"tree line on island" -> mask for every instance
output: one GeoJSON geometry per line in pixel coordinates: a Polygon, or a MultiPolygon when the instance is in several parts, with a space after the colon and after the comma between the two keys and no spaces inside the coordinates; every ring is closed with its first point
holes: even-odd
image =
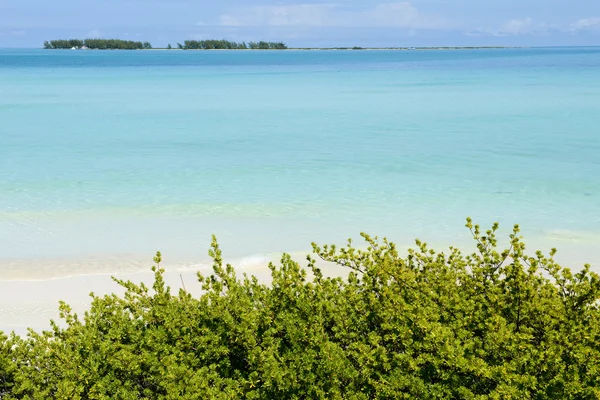
{"type": "Polygon", "coordinates": [[[112,50],[133,50],[152,49],[152,45],[148,42],[131,41],[116,39],[87,39],[83,40],[77,39],[70,39],[66,40],[53,40],[44,42],[44,49],[85,49],[112,50]]]}
{"type": "Polygon", "coordinates": [[[243,50],[247,49],[256,50],[280,50],[287,49],[286,43],[280,42],[268,42],[264,41],[254,42],[236,42],[224,40],[203,40],[199,41],[193,40],[186,40],[183,45],[178,42],[178,48],[185,50],[208,50],[221,49],[236,50],[240,49],[243,50]]]}
{"type": "Polygon", "coordinates": [[[421,241],[403,257],[393,243],[364,235],[365,243],[357,249],[350,241],[347,247],[316,246],[306,269],[285,254],[280,265],[270,265],[272,280],[266,284],[251,276],[237,276],[232,266],[223,264],[222,252],[214,238],[210,253],[214,261],[212,276],[197,275],[202,294],[195,296],[183,289],[174,294],[166,284],[159,252],[155,259],[153,285],[116,280],[126,293],[94,297],[90,310],[80,317],[62,302],[60,308],[62,324],[52,322],[49,332],[32,332],[26,337],[0,335],[0,399],[411,399],[600,399],[600,277],[586,266],[579,273],[559,266],[554,258],[555,252],[527,254],[516,225],[505,248],[498,248],[497,225],[485,232],[469,220],[467,224],[475,241],[476,250],[468,255],[454,248],[438,253],[421,241]],[[345,278],[328,278],[320,269],[317,258],[348,269],[345,278]]]}
{"type": "MultiPolygon", "coordinates": [[[[153,47],[149,42],[131,41],[115,39],[87,39],[83,40],[77,39],[69,39],[67,40],[54,40],[44,42],[44,49],[86,49],[109,50],[142,50],[153,49],[153,47]]],[[[225,40],[187,40],[183,44],[178,43],[177,48],[183,50],[264,50],[282,50],[288,48],[286,44],[282,42],[269,42],[265,41],[251,42],[237,42],[225,40]]],[[[167,49],[174,48],[169,44],[167,49]]]]}

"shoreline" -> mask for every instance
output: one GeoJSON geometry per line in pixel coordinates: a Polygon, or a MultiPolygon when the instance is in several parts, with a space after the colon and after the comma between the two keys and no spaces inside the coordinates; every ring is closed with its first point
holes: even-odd
{"type": "MultiPolygon", "coordinates": [[[[156,251],[128,253],[109,252],[104,253],[88,254],[84,253],[67,256],[42,256],[22,258],[18,257],[0,258],[0,283],[15,282],[45,282],[82,277],[102,277],[125,274],[137,274],[150,270],[156,251]]],[[[592,268],[600,272],[600,259],[595,251],[596,242],[600,237],[600,233],[556,230],[552,230],[539,234],[525,233],[521,232],[527,244],[527,251],[533,255],[537,249],[547,254],[552,247],[557,248],[558,252],[557,260],[562,266],[580,270],[586,264],[590,264],[592,268]]],[[[285,246],[288,250],[259,248],[254,253],[250,247],[246,251],[231,254],[231,250],[240,243],[219,241],[227,261],[236,268],[247,269],[267,267],[270,262],[278,264],[283,254],[289,254],[302,264],[308,255],[314,255],[310,246],[285,246]]],[[[180,248],[159,248],[163,257],[163,266],[169,270],[176,272],[212,271],[213,260],[207,255],[211,243],[207,243],[204,251],[192,253],[185,252],[180,248]]],[[[459,239],[444,238],[438,237],[432,240],[421,239],[428,243],[428,247],[446,253],[451,245],[465,253],[471,253],[476,250],[475,245],[471,238],[466,235],[459,239]]],[[[412,239],[388,237],[396,246],[401,255],[406,256],[409,249],[416,249],[415,241],[416,237],[412,239]]],[[[338,248],[346,247],[347,241],[318,241],[319,245],[336,244],[338,248]]],[[[499,249],[506,247],[506,237],[508,233],[505,229],[499,236],[499,249]]],[[[364,249],[365,245],[356,234],[353,238],[353,245],[358,249],[364,249]]]]}
{"type": "MultiPolygon", "coordinates": [[[[114,281],[112,277],[138,284],[143,283],[151,288],[155,274],[151,270],[152,263],[148,263],[146,270],[134,272],[122,272],[111,274],[82,275],[44,280],[0,280],[0,332],[7,334],[13,332],[23,337],[27,335],[28,328],[38,332],[49,329],[51,319],[61,324],[59,309],[59,302],[63,301],[72,307],[73,311],[82,317],[92,303],[91,292],[100,297],[112,294],[121,295],[126,291],[114,281]]],[[[185,290],[197,298],[202,292],[201,285],[197,278],[198,271],[206,277],[213,274],[212,264],[202,269],[174,270],[165,263],[160,264],[165,270],[164,279],[174,295],[185,286],[185,290]]],[[[267,262],[246,265],[230,262],[234,267],[238,278],[242,280],[244,274],[255,276],[261,283],[268,284],[271,278],[271,273],[267,262]]],[[[317,262],[326,276],[337,277],[346,277],[349,269],[319,261],[317,262]]],[[[292,258],[306,269],[307,263],[303,256],[291,254],[292,258]]],[[[225,258],[224,263],[229,263],[225,258]]]]}
{"type": "MultiPolygon", "coordinates": [[[[49,258],[10,260],[0,260],[0,283],[21,282],[46,282],[83,277],[107,277],[126,274],[137,274],[149,271],[153,264],[153,256],[143,257],[136,255],[129,256],[108,254],[104,256],[87,256],[64,258],[49,258]]],[[[182,273],[191,271],[195,272],[212,271],[212,261],[209,257],[196,259],[170,259],[169,254],[163,253],[163,266],[174,272],[182,273]]],[[[256,254],[243,257],[230,258],[228,262],[239,268],[253,268],[267,265],[271,262],[278,262],[281,254],[256,254]]],[[[293,252],[293,256],[299,255],[306,256],[304,252],[293,252]]]]}
{"type": "MultiPolygon", "coordinates": [[[[22,336],[26,335],[29,328],[37,332],[49,329],[51,320],[59,321],[59,302],[63,301],[72,307],[78,315],[83,315],[91,303],[90,292],[100,296],[112,294],[122,295],[125,291],[114,281],[113,277],[138,284],[144,282],[148,287],[153,283],[152,257],[146,257],[133,269],[120,269],[108,261],[110,257],[96,259],[96,266],[91,265],[92,270],[100,265],[112,265],[113,268],[98,272],[89,270],[62,276],[32,278],[26,279],[24,275],[13,279],[0,279],[0,330],[8,334],[12,332],[22,336]]],[[[587,241],[581,242],[569,242],[555,238],[536,239],[525,237],[525,241],[528,245],[526,252],[532,254],[539,249],[546,255],[554,244],[559,251],[556,257],[558,264],[571,270],[575,273],[583,269],[586,263],[591,263],[593,271],[600,272],[600,264],[594,263],[600,260],[593,259],[595,244],[587,241]]],[[[211,260],[196,262],[175,262],[163,253],[163,261],[161,265],[165,270],[165,281],[175,295],[185,284],[185,289],[194,296],[201,295],[201,286],[197,280],[197,272],[209,277],[213,272],[211,260]]],[[[259,281],[266,284],[270,282],[271,272],[268,267],[270,262],[280,266],[279,260],[284,252],[236,258],[226,258],[226,250],[224,262],[233,266],[239,279],[245,274],[257,277],[259,281]]],[[[331,263],[326,263],[317,259],[317,264],[325,276],[346,278],[350,270],[331,263]]],[[[307,267],[306,255],[312,251],[287,253],[303,267],[307,267]]],[[[429,243],[429,247],[439,251],[447,251],[448,247],[435,243],[429,243]]],[[[415,248],[414,244],[396,247],[403,257],[409,248],[415,248]]],[[[78,264],[64,265],[61,271],[67,271],[74,265],[88,265],[86,260],[80,259],[78,264]]],[[[464,254],[469,254],[474,251],[472,247],[455,243],[461,248],[464,254]]],[[[22,261],[23,265],[36,266],[39,260],[22,261]]]]}
{"type": "MultiPolygon", "coordinates": [[[[234,52],[274,52],[297,51],[450,51],[454,50],[458,51],[473,50],[494,50],[517,49],[528,49],[528,46],[444,46],[440,47],[351,47],[290,47],[286,49],[190,49],[170,48],[132,49],[78,49],[75,51],[169,51],[214,52],[225,52],[229,51],[234,52]]],[[[72,50],[70,49],[42,49],[45,50],[72,50]]]]}

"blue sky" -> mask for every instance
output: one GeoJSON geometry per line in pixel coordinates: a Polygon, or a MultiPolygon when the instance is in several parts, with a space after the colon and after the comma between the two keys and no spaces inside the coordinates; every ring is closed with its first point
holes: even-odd
{"type": "Polygon", "coordinates": [[[114,37],[151,41],[156,47],[188,39],[221,38],[233,40],[282,40],[293,46],[424,46],[449,45],[600,45],[600,0],[421,0],[390,2],[371,0],[342,0],[329,2],[325,0],[282,1],[264,0],[102,0],[0,0],[0,47],[39,47],[44,40],[57,38],[114,37]]]}

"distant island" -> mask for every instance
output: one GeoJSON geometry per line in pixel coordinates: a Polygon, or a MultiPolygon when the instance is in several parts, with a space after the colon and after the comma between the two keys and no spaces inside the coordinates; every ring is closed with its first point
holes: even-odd
{"type": "Polygon", "coordinates": [[[86,49],[109,50],[135,50],[152,49],[152,45],[148,42],[130,41],[115,39],[87,39],[83,40],[75,39],[69,39],[67,40],[53,40],[44,42],[44,49],[86,49]]]}
{"type": "MultiPolygon", "coordinates": [[[[88,49],[107,50],[149,50],[154,48],[149,42],[131,41],[116,39],[68,39],[66,40],[53,40],[44,42],[44,49],[80,49],[84,50],[88,49]]],[[[279,50],[288,49],[287,45],[282,42],[268,42],[264,41],[254,42],[236,42],[224,40],[203,40],[199,41],[193,40],[188,40],[183,43],[185,44],[177,43],[177,49],[184,50],[279,50]]],[[[173,49],[170,43],[166,49],[173,49]]]]}
{"type": "Polygon", "coordinates": [[[170,44],[165,48],[155,48],[148,42],[120,40],[121,39],[69,39],[67,40],[56,40],[44,42],[44,49],[79,49],[84,50],[88,49],[107,50],[219,50],[320,50],[472,50],[495,49],[505,49],[509,47],[498,46],[456,47],[341,47],[336,47],[320,48],[316,47],[290,48],[283,42],[270,42],[264,41],[252,42],[237,42],[225,40],[187,40],[182,43],[177,43],[175,48],[170,44]]]}
{"type": "Polygon", "coordinates": [[[418,50],[477,50],[496,49],[523,48],[521,47],[493,46],[455,46],[422,47],[363,47],[356,46],[352,47],[305,47],[289,48],[292,50],[311,50],[309,51],[318,50],[391,50],[397,51],[418,50]]]}
{"type": "Polygon", "coordinates": [[[199,41],[193,40],[186,40],[183,45],[179,43],[177,45],[178,48],[184,50],[283,50],[288,49],[287,45],[282,42],[268,42],[264,41],[254,42],[236,42],[224,40],[203,40],[199,41]]]}

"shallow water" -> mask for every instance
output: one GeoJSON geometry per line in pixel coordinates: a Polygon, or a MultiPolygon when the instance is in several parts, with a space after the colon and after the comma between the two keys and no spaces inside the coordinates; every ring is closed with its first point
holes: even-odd
{"type": "Polygon", "coordinates": [[[463,220],[469,216],[486,226],[497,220],[507,229],[518,222],[536,246],[563,248],[573,262],[600,262],[593,250],[600,242],[600,48],[560,48],[462,51],[421,51],[141,52],[0,50],[0,279],[73,275],[142,268],[159,248],[173,264],[190,266],[205,263],[211,233],[218,234],[227,257],[257,261],[283,251],[295,252],[309,250],[311,241],[341,243],[363,231],[388,237],[406,246],[415,236],[440,245],[469,243],[463,220]]]}

